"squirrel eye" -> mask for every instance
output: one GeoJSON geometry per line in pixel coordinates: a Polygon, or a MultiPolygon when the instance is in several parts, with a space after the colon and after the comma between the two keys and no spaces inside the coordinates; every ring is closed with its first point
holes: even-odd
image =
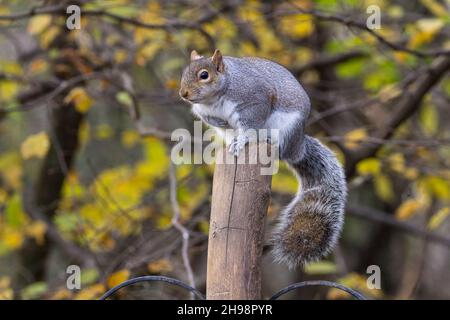
{"type": "Polygon", "coordinates": [[[204,70],[200,72],[199,77],[201,80],[205,80],[208,79],[209,75],[208,71],[204,70]]]}

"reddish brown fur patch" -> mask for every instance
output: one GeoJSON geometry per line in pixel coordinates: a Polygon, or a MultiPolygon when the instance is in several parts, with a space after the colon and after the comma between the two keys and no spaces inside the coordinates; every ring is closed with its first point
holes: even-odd
{"type": "Polygon", "coordinates": [[[303,213],[299,214],[296,211],[292,216],[292,220],[285,233],[284,237],[284,242],[287,251],[298,252],[299,256],[307,255],[321,247],[327,232],[326,227],[318,215],[314,214],[307,214],[303,213]]]}

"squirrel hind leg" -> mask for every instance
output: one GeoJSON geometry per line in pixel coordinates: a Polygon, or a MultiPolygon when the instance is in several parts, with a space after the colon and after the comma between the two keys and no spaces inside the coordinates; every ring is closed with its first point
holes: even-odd
{"type": "Polygon", "coordinates": [[[316,211],[324,209],[316,206],[314,200],[307,197],[296,198],[292,203],[281,215],[280,224],[273,237],[273,251],[274,261],[286,264],[291,269],[295,268],[299,266],[303,266],[307,263],[317,261],[329,252],[333,247],[340,231],[339,223],[321,215],[316,211]]]}

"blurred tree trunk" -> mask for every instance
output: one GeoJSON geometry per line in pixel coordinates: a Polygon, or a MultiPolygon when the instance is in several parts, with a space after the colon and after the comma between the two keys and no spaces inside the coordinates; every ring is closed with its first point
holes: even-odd
{"type": "MultiPolygon", "coordinates": [[[[23,200],[29,202],[27,212],[32,218],[36,219],[36,213],[42,218],[51,223],[59,204],[63,185],[74,160],[79,141],[78,132],[84,116],[76,110],[74,104],[65,102],[64,98],[71,88],[64,89],[51,101],[46,101],[47,105],[43,112],[48,112],[49,122],[48,134],[51,139],[51,146],[43,162],[39,173],[28,199],[23,200]]],[[[46,276],[46,261],[53,244],[47,235],[44,242],[40,246],[33,240],[27,240],[20,252],[21,264],[29,270],[29,278],[21,279],[25,285],[30,282],[44,280],[46,276]]],[[[69,30],[62,26],[60,34],[55,40],[52,47],[60,50],[60,57],[52,62],[53,75],[59,83],[80,75],[79,67],[74,61],[71,49],[76,45],[69,38],[67,34],[69,30]]]]}
{"type": "MultiPolygon", "coordinates": [[[[49,220],[53,218],[61,198],[61,191],[69,169],[72,164],[78,144],[78,132],[83,116],[75,110],[72,104],[68,104],[62,103],[62,96],[57,100],[59,105],[52,111],[52,129],[57,143],[53,142],[43,164],[38,178],[33,190],[34,194],[30,200],[36,209],[49,220]]],[[[23,247],[21,254],[22,260],[22,265],[28,267],[34,280],[42,280],[45,276],[45,262],[51,246],[51,242],[46,236],[45,241],[42,245],[36,244],[35,240],[28,240],[23,247]]]]}

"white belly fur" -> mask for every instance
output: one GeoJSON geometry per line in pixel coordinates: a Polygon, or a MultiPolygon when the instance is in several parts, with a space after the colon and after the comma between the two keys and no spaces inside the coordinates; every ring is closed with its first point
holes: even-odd
{"type": "MultiPolygon", "coordinates": [[[[239,118],[238,119],[238,114],[234,111],[237,104],[229,100],[221,101],[213,105],[193,104],[192,112],[200,117],[211,116],[220,118],[228,122],[232,128],[236,129],[239,118]]],[[[235,134],[231,131],[234,131],[230,129],[225,130],[221,128],[213,127],[217,133],[225,142],[226,144],[230,144],[235,134]]]]}
{"type": "Polygon", "coordinates": [[[292,130],[296,128],[298,125],[300,114],[296,112],[292,112],[274,111],[269,117],[266,122],[266,129],[279,129],[279,144],[281,149],[284,149],[284,145],[292,130]]]}
{"type": "MultiPolygon", "coordinates": [[[[233,129],[238,129],[238,123],[239,117],[238,113],[234,111],[237,104],[234,102],[226,99],[224,102],[220,101],[216,105],[193,104],[192,111],[200,117],[211,116],[220,118],[226,120],[233,129]]],[[[265,122],[264,129],[279,129],[279,139],[280,147],[283,148],[286,139],[290,134],[290,132],[298,125],[299,113],[293,112],[274,111],[265,122]]],[[[225,140],[227,144],[230,142],[234,135],[235,134],[230,134],[230,130],[225,130],[221,128],[215,128],[216,132],[225,140]]]]}
{"type": "Polygon", "coordinates": [[[193,104],[193,112],[201,117],[207,116],[211,116],[220,118],[226,120],[234,129],[237,124],[238,118],[238,114],[234,112],[235,108],[237,104],[229,100],[224,100],[226,101],[219,100],[216,104],[212,105],[197,104],[193,104]]]}

